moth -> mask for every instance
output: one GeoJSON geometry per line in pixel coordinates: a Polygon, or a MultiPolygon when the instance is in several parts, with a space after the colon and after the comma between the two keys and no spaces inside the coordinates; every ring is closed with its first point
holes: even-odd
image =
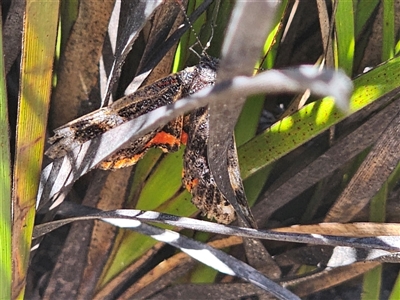
{"type": "MultiPolygon", "coordinates": [[[[133,142],[126,148],[118,151],[100,163],[97,167],[104,170],[124,168],[136,164],[151,147],[161,148],[165,152],[177,151],[181,144],[186,144],[184,159],[183,184],[192,195],[192,202],[210,219],[214,218],[217,222],[227,224],[235,220],[236,216],[234,208],[218,189],[209,168],[207,160],[208,122],[208,108],[204,107],[194,111],[187,116],[182,116],[176,119],[133,142]]],[[[126,96],[114,102],[110,106],[99,109],[70,122],[56,129],[53,137],[49,139],[50,147],[45,154],[53,159],[60,158],[79,145],[98,136],[107,131],[135,118],[164,105],[171,104],[200,90],[215,83],[218,60],[204,55],[199,64],[185,69],[177,73],[170,75],[140,89],[134,93],[126,96]]],[[[237,166],[232,161],[228,167],[233,179],[232,183],[239,203],[245,211],[251,214],[244,196],[244,192],[237,166]]],[[[235,148],[232,144],[229,156],[234,155],[235,148]]]]}

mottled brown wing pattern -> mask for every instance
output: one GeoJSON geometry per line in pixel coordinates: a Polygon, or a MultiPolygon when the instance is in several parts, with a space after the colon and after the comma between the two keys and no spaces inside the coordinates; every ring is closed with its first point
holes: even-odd
{"type": "MultiPolygon", "coordinates": [[[[165,152],[176,151],[182,142],[187,144],[184,159],[184,171],[183,182],[185,186],[192,194],[192,202],[209,218],[225,224],[231,223],[236,217],[235,210],[220,192],[215,183],[209,168],[207,158],[208,124],[208,108],[204,107],[195,111],[184,118],[180,117],[152,132],[133,142],[126,148],[118,151],[99,164],[97,168],[106,169],[116,169],[134,165],[152,147],[159,147],[165,152]]],[[[120,99],[109,106],[98,110],[77,119],[55,130],[55,134],[49,141],[53,144],[45,154],[54,159],[61,157],[79,145],[98,136],[107,131],[157,108],[174,102],[181,98],[186,97],[206,87],[214,84],[216,76],[216,68],[218,63],[216,59],[207,57],[202,60],[199,65],[187,68],[180,72],[166,77],[131,94],[120,99]]],[[[249,210],[245,198],[236,160],[232,160],[235,154],[235,148],[232,143],[228,156],[230,177],[239,203],[247,214],[249,210]]]]}
{"type": "MultiPolygon", "coordinates": [[[[216,185],[208,164],[207,153],[207,147],[209,132],[209,123],[208,108],[202,108],[190,113],[189,126],[185,126],[188,131],[188,140],[184,156],[184,169],[183,182],[185,186],[192,194],[192,202],[210,219],[214,218],[218,223],[228,224],[236,219],[235,209],[222,194],[216,185]]],[[[251,220],[253,218],[245,197],[243,184],[240,176],[236,158],[236,149],[232,140],[228,153],[228,168],[230,179],[237,201],[245,215],[251,220]]]]}
{"type": "MultiPolygon", "coordinates": [[[[132,94],[124,97],[107,107],[95,111],[70,122],[63,126],[55,130],[55,135],[48,141],[53,144],[45,154],[54,159],[64,156],[65,154],[86,141],[90,140],[115,127],[157,108],[174,102],[182,96],[182,85],[189,84],[182,80],[183,77],[181,73],[187,72],[186,68],[184,71],[171,75],[143,88],[132,94]]],[[[162,127],[131,144],[129,155],[133,158],[142,153],[145,147],[162,127]]],[[[167,130],[176,127],[173,120],[171,123],[165,126],[167,130]]],[[[121,153],[113,158],[122,157],[121,153]]],[[[128,165],[122,164],[121,167],[128,165]]],[[[126,160],[127,156],[122,159],[126,160]]]]}
{"type": "Polygon", "coordinates": [[[202,108],[190,114],[188,130],[188,140],[185,151],[184,158],[184,163],[183,182],[185,186],[192,194],[192,203],[202,211],[208,218],[216,220],[221,223],[228,224],[235,220],[235,213],[234,209],[226,199],[221,194],[214,183],[214,179],[210,171],[207,160],[208,120],[208,108],[202,108]]]}
{"type": "MultiPolygon", "coordinates": [[[[190,94],[197,90],[214,83],[215,79],[215,65],[217,62],[214,58],[212,61],[202,63],[197,66],[189,67],[180,72],[168,76],[140,89],[136,92],[130,95],[124,97],[107,107],[95,111],[68,123],[56,129],[55,134],[49,141],[53,145],[46,151],[46,155],[54,159],[64,156],[70,151],[87,141],[92,139],[115,127],[155,109],[165,105],[170,104],[181,98],[190,94]],[[213,69],[209,68],[214,65],[213,69]]],[[[140,158],[149,147],[161,147],[164,151],[177,149],[179,147],[182,128],[182,118],[179,118],[160,128],[136,141],[131,144],[129,148],[121,150],[108,159],[106,163],[100,164],[100,168],[109,169],[119,168],[133,165],[140,158]],[[163,132],[163,134],[157,136],[157,132],[163,132]],[[128,162],[131,157],[133,162],[128,162]],[[164,142],[163,138],[168,138],[164,142]],[[121,163],[116,161],[121,159],[121,163]]]]}
{"type": "Polygon", "coordinates": [[[146,135],[130,144],[130,147],[119,150],[111,156],[100,163],[98,167],[105,170],[110,169],[117,169],[134,165],[138,162],[151,147],[156,147],[161,148],[163,152],[173,152],[179,149],[181,142],[183,117],[180,117],[169,123],[157,132],[157,131],[146,135]]]}
{"type": "MultiPolygon", "coordinates": [[[[119,115],[124,117],[129,120],[162,106],[168,104],[172,103],[181,98],[186,97],[206,87],[214,84],[216,76],[216,68],[218,61],[212,58],[203,60],[196,66],[187,68],[180,72],[160,80],[153,84],[138,91],[135,95],[140,97],[142,101],[133,103],[128,99],[122,99],[114,103],[110,108],[118,112],[119,115]],[[156,84],[156,89],[151,87],[156,84]]],[[[132,143],[129,148],[120,150],[104,161],[98,166],[103,169],[116,169],[133,165],[152,147],[159,147],[165,152],[170,152],[178,150],[182,139],[183,117],[179,117],[158,130],[132,143]]]]}

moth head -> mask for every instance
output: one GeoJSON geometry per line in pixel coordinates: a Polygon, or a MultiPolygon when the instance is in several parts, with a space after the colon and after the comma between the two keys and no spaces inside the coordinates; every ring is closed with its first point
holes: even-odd
{"type": "Polygon", "coordinates": [[[200,68],[209,69],[215,72],[216,72],[219,64],[219,59],[217,58],[212,57],[208,55],[203,55],[200,60],[200,68]]]}

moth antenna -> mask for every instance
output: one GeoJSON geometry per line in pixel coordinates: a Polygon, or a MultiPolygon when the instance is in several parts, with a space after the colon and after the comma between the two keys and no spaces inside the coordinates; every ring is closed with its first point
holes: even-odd
{"type": "Polygon", "coordinates": [[[207,49],[209,48],[211,39],[212,39],[214,33],[213,26],[212,27],[212,32],[211,37],[207,43],[205,48],[200,40],[198,35],[193,26],[187,14],[186,13],[185,8],[181,0],[176,0],[180,7],[184,16],[186,21],[191,29],[194,36],[196,40],[196,43],[188,48],[194,53],[194,54],[200,58],[203,56],[209,57],[209,56],[206,52],[207,49]],[[202,48],[202,52],[201,55],[200,55],[192,48],[196,45],[198,45],[202,48]]]}
{"type": "Polygon", "coordinates": [[[214,24],[212,24],[211,27],[211,32],[210,37],[206,44],[206,45],[203,49],[202,55],[206,55],[208,54],[204,52],[209,48],[214,35],[214,24]]]}
{"type": "Polygon", "coordinates": [[[196,43],[189,47],[189,50],[193,52],[200,60],[203,54],[203,51],[201,55],[197,53],[197,52],[193,47],[199,43],[197,41],[196,43]]]}
{"type": "Polygon", "coordinates": [[[220,0],[216,0],[218,1],[215,1],[215,5],[213,11],[213,13],[211,25],[211,32],[210,37],[206,44],[205,50],[204,51],[209,48],[212,40],[214,36],[214,28],[217,27],[215,20],[217,20],[218,15],[219,11],[220,4],[220,0]]]}

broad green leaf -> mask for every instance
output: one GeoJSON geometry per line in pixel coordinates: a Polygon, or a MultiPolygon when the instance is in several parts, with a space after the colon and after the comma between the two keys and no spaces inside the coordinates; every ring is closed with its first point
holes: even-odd
{"type": "Polygon", "coordinates": [[[388,183],[387,181],[373,198],[371,201],[370,206],[370,221],[373,222],[385,223],[386,211],[386,205],[388,194],[388,183]]]}

